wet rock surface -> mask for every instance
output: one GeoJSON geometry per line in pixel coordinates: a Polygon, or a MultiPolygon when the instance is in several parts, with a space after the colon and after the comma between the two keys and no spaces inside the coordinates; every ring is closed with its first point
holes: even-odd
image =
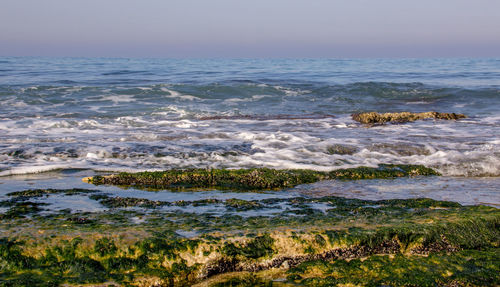
{"type": "MultiPolygon", "coordinates": [[[[25,191],[9,195],[12,199],[1,202],[9,208],[0,219],[0,280],[9,286],[17,282],[31,282],[32,286],[52,281],[56,285],[111,284],[117,286],[187,286],[215,281],[214,286],[249,286],[267,284],[276,278],[283,278],[280,284],[314,286],[318,285],[357,284],[373,281],[381,285],[404,286],[408,276],[418,286],[456,284],[485,286],[498,284],[498,265],[493,264],[498,258],[500,215],[498,209],[482,206],[465,206],[452,202],[425,199],[363,200],[334,197],[311,198],[301,197],[254,200],[229,199],[225,200],[212,199],[164,202],[137,198],[111,197],[102,192],[84,193],[85,195],[110,204],[113,208],[105,212],[72,213],[65,210],[58,213],[43,213],[42,206],[30,201],[28,195],[38,196],[39,192],[25,191]],[[194,213],[158,208],[165,206],[194,206],[221,205],[240,210],[257,209],[277,204],[288,206],[276,214],[266,216],[257,213],[247,218],[233,214],[194,213]],[[314,204],[322,204],[327,209],[315,210],[314,204]],[[355,273],[362,268],[379,272],[355,273]],[[181,236],[179,230],[189,231],[189,236],[181,236]],[[448,272],[440,266],[450,266],[448,272]]],[[[49,195],[41,194],[48,197],[65,194],[65,190],[53,190],[49,195]]]]}
{"type": "Polygon", "coordinates": [[[466,116],[462,114],[450,113],[428,112],[416,113],[408,112],[386,113],[369,112],[367,113],[352,114],[352,119],[363,124],[383,124],[388,122],[393,123],[401,123],[412,122],[418,120],[429,119],[452,120],[456,120],[466,118],[466,116]]]}
{"type": "Polygon", "coordinates": [[[407,165],[383,164],[376,167],[361,167],[345,169],[339,169],[328,172],[309,170],[278,170],[266,168],[242,169],[202,169],[172,170],[156,172],[122,173],[114,175],[84,178],[82,181],[97,185],[105,184],[125,186],[180,189],[185,188],[212,188],[246,190],[271,190],[289,188],[302,184],[313,183],[322,180],[330,180],[334,179],[351,180],[416,176],[430,176],[441,175],[436,171],[421,165],[407,165]]]}

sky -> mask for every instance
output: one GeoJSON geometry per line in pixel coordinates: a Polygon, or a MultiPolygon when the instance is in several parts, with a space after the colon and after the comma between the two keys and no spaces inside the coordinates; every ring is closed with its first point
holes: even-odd
{"type": "Polygon", "coordinates": [[[229,58],[319,57],[348,58],[383,57],[500,57],[500,0],[244,0],[0,0],[0,56],[71,56],[116,57],[229,58]]]}

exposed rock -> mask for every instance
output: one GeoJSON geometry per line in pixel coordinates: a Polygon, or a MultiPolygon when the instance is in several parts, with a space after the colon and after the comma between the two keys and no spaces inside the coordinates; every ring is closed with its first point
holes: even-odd
{"type": "MultiPolygon", "coordinates": [[[[286,274],[286,283],[313,286],[335,286],[329,278],[337,278],[365,286],[374,279],[379,286],[430,286],[458,286],[460,282],[471,283],[463,286],[498,286],[499,236],[499,209],[483,206],[462,206],[456,203],[423,199],[399,199],[376,201],[331,197],[319,198],[292,198],[285,201],[300,204],[320,202],[335,206],[331,211],[301,216],[286,216],[286,210],[278,216],[268,217],[212,216],[199,213],[169,212],[138,213],[131,211],[117,211],[73,214],[65,213],[47,216],[19,217],[5,217],[0,220],[0,227],[11,235],[0,239],[0,259],[4,286],[35,286],[51,281],[61,285],[79,285],[105,286],[112,280],[121,286],[188,286],[214,279],[218,286],[267,286],[262,284],[286,274]],[[178,235],[177,230],[201,231],[202,235],[189,238],[178,235]],[[131,216],[141,216],[145,219],[141,224],[130,223],[131,216]],[[250,272],[253,277],[240,277],[250,272]]],[[[118,204],[155,204],[140,199],[118,198],[118,204]]],[[[92,194],[104,200],[103,194],[92,194]]]]}
{"type": "Polygon", "coordinates": [[[99,200],[101,204],[109,208],[132,207],[137,207],[154,208],[163,206],[171,204],[169,202],[159,201],[150,200],[142,198],[120,197],[107,197],[99,200]]]}
{"type": "Polygon", "coordinates": [[[124,173],[106,176],[96,176],[82,179],[85,182],[97,185],[102,184],[143,187],[166,188],[211,188],[247,190],[277,189],[290,188],[302,184],[313,183],[322,180],[331,180],[335,179],[350,180],[415,176],[419,175],[423,176],[436,175],[441,175],[432,169],[421,165],[403,165],[383,164],[376,167],[361,167],[335,170],[331,172],[325,172],[310,170],[280,170],[265,168],[241,169],[236,170],[222,169],[203,169],[173,170],[154,172],[124,173]]]}
{"type": "Polygon", "coordinates": [[[456,252],[460,250],[461,249],[457,247],[450,244],[444,235],[441,235],[441,241],[438,241],[430,243],[426,245],[420,245],[415,248],[411,249],[410,252],[411,254],[426,255],[427,255],[433,252],[439,252],[443,251],[448,252],[456,252]]]}
{"type": "Polygon", "coordinates": [[[205,267],[204,271],[200,273],[200,280],[215,275],[230,272],[240,272],[244,271],[249,272],[257,272],[273,268],[287,268],[294,267],[304,262],[317,260],[328,261],[342,259],[349,259],[360,258],[375,254],[394,254],[400,252],[400,246],[397,240],[383,241],[380,245],[372,247],[355,245],[350,247],[333,249],[319,254],[312,254],[289,256],[282,256],[263,262],[251,262],[239,261],[230,256],[230,258],[224,257],[216,260],[212,262],[205,267]]]}
{"type": "Polygon", "coordinates": [[[427,119],[459,120],[458,119],[466,118],[466,116],[462,114],[450,113],[428,112],[416,113],[408,112],[386,113],[381,114],[376,112],[370,112],[366,113],[352,114],[352,119],[361,123],[366,124],[383,124],[387,122],[396,123],[403,123],[410,122],[418,120],[427,119]]]}

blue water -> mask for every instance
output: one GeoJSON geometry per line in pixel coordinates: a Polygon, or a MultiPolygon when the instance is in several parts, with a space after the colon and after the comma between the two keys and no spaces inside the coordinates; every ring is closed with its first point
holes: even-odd
{"type": "Polygon", "coordinates": [[[350,59],[182,59],[142,59],[98,58],[48,58],[26,57],[0,57],[2,85],[22,86],[27,85],[82,85],[87,86],[165,84],[211,84],[232,81],[299,84],[306,83],[328,84],[332,85],[369,82],[406,83],[423,83],[431,85],[466,87],[498,87],[500,83],[500,59],[350,59]]]}
{"type": "Polygon", "coordinates": [[[490,178],[488,194],[496,193],[500,168],[500,59],[209,59],[137,59],[0,57],[0,184],[8,185],[11,176],[45,172],[48,178],[54,175],[48,172],[75,169],[90,171],[128,171],[199,167],[230,168],[248,167],[301,168],[324,170],[387,163],[425,164],[438,170],[446,176],[462,178],[490,178]],[[469,118],[458,121],[439,121],[429,120],[400,125],[391,124],[369,128],[351,120],[350,114],[365,111],[391,112],[396,111],[431,111],[465,113],[469,118]],[[335,154],[330,151],[337,145],[347,145],[353,152],[349,154],[335,154]]]}

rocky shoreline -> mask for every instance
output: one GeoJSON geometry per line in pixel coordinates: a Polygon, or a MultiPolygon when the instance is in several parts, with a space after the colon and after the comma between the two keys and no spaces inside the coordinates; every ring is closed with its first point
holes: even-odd
{"type": "MultiPolygon", "coordinates": [[[[271,198],[248,200],[233,198],[166,201],[132,197],[114,197],[99,189],[94,189],[35,189],[9,193],[7,199],[0,202],[0,206],[7,210],[0,215],[0,286],[28,285],[33,286],[170,286],[320,286],[370,285],[407,286],[494,286],[500,283],[499,268],[500,209],[484,206],[463,206],[454,202],[425,199],[360,200],[331,196],[316,198],[307,197],[271,198]],[[38,199],[60,196],[84,196],[99,203],[108,210],[92,212],[52,211],[38,199]],[[200,207],[221,207],[221,213],[203,212],[200,207]]],[[[385,165],[377,168],[365,168],[323,173],[308,171],[276,171],[267,169],[239,170],[191,170],[154,173],[155,181],[145,181],[151,173],[118,175],[138,185],[153,182],[152,186],[161,186],[156,179],[166,177],[170,186],[192,187],[192,179],[215,175],[206,187],[228,187],[225,180],[239,176],[246,179],[250,176],[255,181],[241,180],[236,182],[258,182],[253,185],[235,185],[246,193],[257,192],[256,187],[283,188],[336,176],[340,179],[389,178],[396,176],[438,175],[426,167],[385,165]]],[[[124,184],[114,177],[94,177],[87,181],[100,184],[124,184]]]]}

